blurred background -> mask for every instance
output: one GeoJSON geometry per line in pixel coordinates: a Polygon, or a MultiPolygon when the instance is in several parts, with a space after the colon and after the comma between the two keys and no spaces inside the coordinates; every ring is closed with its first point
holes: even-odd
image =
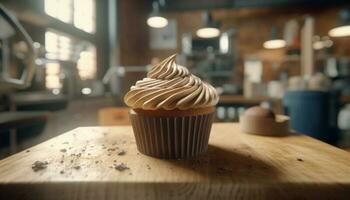
{"type": "Polygon", "coordinates": [[[217,109],[216,122],[237,122],[240,114],[248,107],[259,105],[273,109],[275,113],[291,115],[291,125],[293,129],[345,149],[350,148],[350,2],[343,1],[279,0],[129,0],[0,0],[0,157],[4,157],[80,126],[95,126],[124,125],[129,124],[128,111],[123,102],[123,96],[136,81],[143,78],[151,67],[170,55],[177,53],[177,62],[187,67],[195,74],[215,86],[220,95],[220,99],[217,109]]]}

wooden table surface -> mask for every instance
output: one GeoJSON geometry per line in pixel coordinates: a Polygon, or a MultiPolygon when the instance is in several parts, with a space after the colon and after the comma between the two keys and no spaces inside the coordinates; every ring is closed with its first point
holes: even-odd
{"type": "Polygon", "coordinates": [[[152,158],[138,153],[130,126],[108,127],[84,127],[76,129],[0,161],[0,199],[117,199],[171,199],[318,199],[350,199],[350,154],[344,151],[303,135],[292,135],[284,137],[269,137],[249,135],[240,133],[238,124],[230,123],[214,124],[211,134],[209,150],[206,154],[190,160],[164,160],[152,158]],[[31,166],[35,161],[48,162],[45,169],[34,171],[31,166]],[[123,166],[129,169],[122,170],[123,166]]]}

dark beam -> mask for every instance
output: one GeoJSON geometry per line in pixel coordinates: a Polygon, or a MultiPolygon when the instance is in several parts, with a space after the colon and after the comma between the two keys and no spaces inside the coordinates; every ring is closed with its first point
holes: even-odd
{"type": "Polygon", "coordinates": [[[258,7],[273,8],[298,7],[325,7],[337,5],[349,5],[350,3],[348,0],[316,0],[318,1],[312,0],[214,0],[171,0],[166,0],[166,5],[161,9],[166,12],[169,11],[181,11],[200,10],[204,10],[222,8],[254,8],[258,7]]]}

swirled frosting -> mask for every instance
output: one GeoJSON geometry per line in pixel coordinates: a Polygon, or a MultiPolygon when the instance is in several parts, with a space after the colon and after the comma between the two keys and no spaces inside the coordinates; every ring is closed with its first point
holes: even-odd
{"type": "Polygon", "coordinates": [[[124,100],[127,105],[132,108],[138,108],[146,110],[166,109],[167,110],[179,109],[181,110],[214,106],[218,103],[218,95],[214,87],[207,83],[202,81],[201,79],[190,73],[188,69],[175,63],[176,54],[167,58],[157,65],[152,68],[147,74],[147,78],[137,81],[135,85],[131,87],[130,91],[125,95],[124,100]]]}

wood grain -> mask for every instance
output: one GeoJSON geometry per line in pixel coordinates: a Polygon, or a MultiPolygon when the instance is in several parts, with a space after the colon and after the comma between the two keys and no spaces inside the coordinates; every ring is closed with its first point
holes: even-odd
{"type": "Polygon", "coordinates": [[[129,110],[131,109],[124,107],[105,107],[107,108],[103,108],[98,111],[98,117],[99,125],[102,126],[106,126],[125,125],[130,125],[131,123],[129,117],[129,110]]]}
{"type": "Polygon", "coordinates": [[[291,135],[284,137],[268,137],[244,134],[239,132],[238,124],[230,123],[213,124],[209,150],[205,155],[189,160],[161,160],[142,155],[137,152],[131,126],[105,127],[86,127],[78,128],[24,151],[0,161],[0,199],[349,199],[350,193],[350,157],[349,153],[303,135],[291,135]],[[31,165],[36,161],[48,161],[47,168],[36,172],[32,170],[31,165]],[[124,163],[130,168],[120,172],[114,168],[115,163],[124,163]],[[123,149],[127,153],[123,155],[118,155],[123,149]]]}

